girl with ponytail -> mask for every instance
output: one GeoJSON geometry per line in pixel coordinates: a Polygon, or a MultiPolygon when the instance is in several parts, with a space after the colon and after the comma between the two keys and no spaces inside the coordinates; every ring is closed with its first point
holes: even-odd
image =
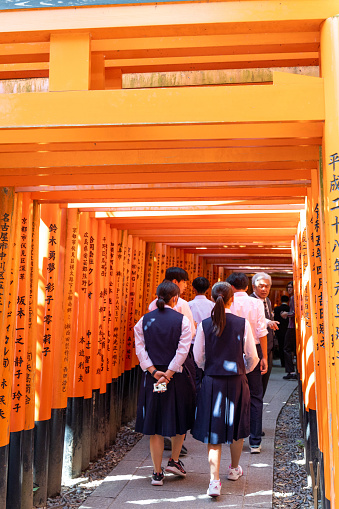
{"type": "Polygon", "coordinates": [[[195,401],[194,390],[186,370],[183,370],[183,365],[186,360],[190,347],[192,335],[190,322],[187,317],[173,309],[176,306],[180,292],[179,286],[165,279],[157,288],[157,294],[156,309],[144,315],[134,327],[136,352],[143,372],[137,408],[136,431],[150,435],[150,450],[154,467],[151,483],[157,486],[163,485],[164,473],[161,465],[164,446],[164,437],[171,437],[172,454],[164,471],[183,477],[187,476],[183,464],[179,458],[186,432],[192,427],[194,419],[195,401]]]}
{"type": "Polygon", "coordinates": [[[250,396],[246,373],[252,370],[259,361],[250,325],[248,321],[231,313],[229,309],[233,301],[233,291],[231,285],[226,282],[217,282],[212,289],[212,297],[215,302],[210,318],[204,319],[198,327],[193,350],[195,360],[197,365],[204,370],[204,376],[197,403],[195,423],[192,431],[193,437],[202,442],[208,444],[208,456],[210,467],[210,482],[207,494],[214,498],[221,494],[221,486],[219,473],[222,447],[223,443],[230,444],[231,454],[231,463],[228,469],[228,479],[234,481],[244,474],[239,463],[243,445],[243,441],[250,433],[250,396]]]}

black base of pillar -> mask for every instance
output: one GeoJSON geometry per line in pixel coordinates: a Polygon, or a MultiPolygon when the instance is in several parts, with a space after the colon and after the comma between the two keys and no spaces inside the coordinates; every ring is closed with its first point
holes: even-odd
{"type": "Polygon", "coordinates": [[[66,408],[60,409],[52,409],[50,425],[50,437],[49,460],[48,483],[48,489],[47,491],[48,497],[54,497],[60,494],[61,490],[62,469],[63,463],[64,437],[65,433],[66,413],[66,408]]]}
{"type": "Polygon", "coordinates": [[[115,378],[110,385],[110,440],[111,444],[115,441],[117,432],[117,408],[116,404],[118,391],[117,390],[117,381],[115,378]]]}
{"type": "Polygon", "coordinates": [[[99,396],[99,389],[95,389],[97,390],[93,390],[92,397],[92,402],[91,425],[91,435],[90,456],[90,460],[95,461],[98,457],[98,418],[99,396]]]}
{"type": "Polygon", "coordinates": [[[46,506],[47,500],[48,472],[50,433],[50,420],[46,420],[44,421],[36,421],[34,431],[34,475],[33,479],[34,483],[34,487],[38,489],[34,492],[33,499],[34,506],[41,507],[46,506]]]}
{"type": "Polygon", "coordinates": [[[330,499],[329,501],[326,497],[324,500],[324,506],[323,504],[322,509],[331,509],[331,504],[330,499]]]}
{"type": "Polygon", "coordinates": [[[8,472],[8,463],[9,449],[9,445],[0,447],[0,509],[6,509],[7,486],[8,472]]]}
{"type": "Polygon", "coordinates": [[[20,509],[21,507],[22,479],[23,481],[23,431],[10,433],[9,453],[8,464],[7,498],[7,509],[20,509]]]}
{"type": "Polygon", "coordinates": [[[110,437],[110,415],[111,411],[110,402],[111,388],[111,384],[107,384],[106,386],[105,401],[105,450],[108,449],[111,444],[110,437]]]}
{"type": "Polygon", "coordinates": [[[106,394],[104,393],[100,393],[98,397],[98,455],[101,456],[104,454],[105,450],[105,421],[106,399],[106,394]]]}
{"type": "Polygon", "coordinates": [[[34,429],[29,430],[23,430],[23,473],[22,492],[21,509],[31,509],[33,506],[33,474],[34,452],[34,429]]]}
{"type": "Polygon", "coordinates": [[[92,438],[91,427],[92,400],[93,398],[88,398],[83,400],[83,430],[82,453],[82,471],[88,468],[90,461],[91,442],[92,438]]]}
{"type": "Polygon", "coordinates": [[[76,397],[74,398],[68,398],[68,401],[66,415],[66,425],[64,443],[63,465],[62,470],[62,478],[68,480],[80,476],[82,469],[82,443],[83,421],[83,397],[76,397]]]}

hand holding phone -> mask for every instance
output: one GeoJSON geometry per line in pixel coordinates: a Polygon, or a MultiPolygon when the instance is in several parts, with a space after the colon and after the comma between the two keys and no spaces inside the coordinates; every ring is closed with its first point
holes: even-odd
{"type": "Polygon", "coordinates": [[[153,392],[163,392],[167,390],[167,384],[164,382],[157,385],[155,382],[153,392]]]}

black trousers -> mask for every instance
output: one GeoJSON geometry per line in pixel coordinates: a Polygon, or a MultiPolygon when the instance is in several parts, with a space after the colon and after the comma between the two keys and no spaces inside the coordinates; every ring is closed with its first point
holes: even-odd
{"type": "Polygon", "coordinates": [[[271,372],[272,371],[273,361],[273,351],[271,350],[268,354],[268,368],[267,372],[263,375],[262,376],[263,394],[264,397],[266,390],[271,372]]]}
{"type": "Polygon", "coordinates": [[[295,369],[293,361],[294,355],[296,351],[296,333],[295,328],[288,328],[285,337],[284,347],[285,363],[285,369],[286,373],[292,373],[296,370],[295,369]]]}
{"type": "MultiPolygon", "coordinates": [[[[262,439],[261,435],[262,431],[262,424],[263,402],[263,395],[262,376],[260,370],[260,360],[254,370],[246,374],[250,391],[250,433],[249,442],[251,446],[260,446],[262,439]]],[[[258,344],[257,349],[258,351],[258,344]]]]}

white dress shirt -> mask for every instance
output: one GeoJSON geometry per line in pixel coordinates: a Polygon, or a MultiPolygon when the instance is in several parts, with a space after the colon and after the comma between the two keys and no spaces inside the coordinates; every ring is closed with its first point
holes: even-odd
{"type": "Polygon", "coordinates": [[[188,302],[190,308],[194,319],[197,324],[201,323],[202,320],[211,317],[211,312],[214,307],[215,303],[210,300],[204,295],[197,295],[194,299],[188,302]]]}
{"type": "MultiPolygon", "coordinates": [[[[182,365],[185,361],[190,348],[192,334],[191,333],[191,326],[187,317],[183,316],[180,340],[175,355],[168,366],[168,369],[175,372],[182,372],[182,365]]],[[[154,364],[153,363],[146,350],[143,329],[143,316],[137,323],[134,328],[135,338],[135,346],[136,354],[139,360],[141,369],[145,371],[154,364]]],[[[171,309],[170,306],[164,305],[171,309]]]]}
{"type": "MultiPolygon", "coordinates": [[[[257,351],[249,322],[245,319],[245,328],[243,340],[244,350],[244,361],[245,365],[246,373],[248,373],[254,369],[259,362],[259,358],[257,354],[257,351]]],[[[203,329],[201,322],[197,329],[197,331],[193,351],[195,361],[199,368],[204,369],[205,363],[205,337],[203,329]]],[[[225,313],[231,313],[230,309],[225,309],[225,313]]]]}
{"type": "Polygon", "coordinates": [[[250,324],[255,342],[255,344],[260,344],[259,338],[268,335],[267,326],[263,302],[261,300],[250,297],[245,291],[234,292],[234,300],[230,308],[231,313],[244,318],[248,320],[250,324]]]}
{"type": "MultiPolygon", "coordinates": [[[[193,317],[190,307],[187,301],[179,297],[176,305],[173,309],[178,312],[182,314],[188,318],[190,322],[191,326],[191,332],[192,334],[191,339],[194,338],[196,331],[195,323],[193,317]]],[[[153,311],[153,310],[157,309],[156,303],[157,299],[154,299],[149,306],[149,311],[153,311]]]]}

